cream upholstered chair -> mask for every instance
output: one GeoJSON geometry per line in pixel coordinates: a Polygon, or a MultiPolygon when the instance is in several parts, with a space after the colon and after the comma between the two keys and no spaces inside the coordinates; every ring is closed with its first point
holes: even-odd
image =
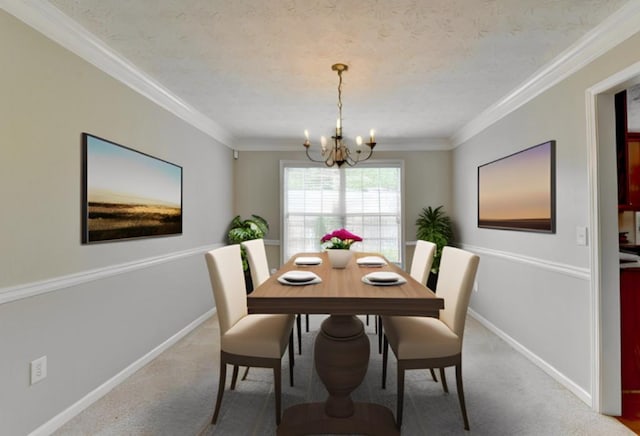
{"type": "MultiPolygon", "coordinates": [[[[245,248],[249,265],[252,281],[255,288],[268,279],[270,275],[265,247],[263,239],[255,239],[242,242],[241,245],[245,248]]],[[[301,354],[301,320],[300,315],[297,315],[296,320],[296,327],[298,338],[298,342],[299,354],[301,354]]],[[[308,316],[307,314],[307,332],[308,330],[308,316]]]]}
{"type": "Polygon", "coordinates": [[[220,374],[217,398],[212,423],[215,424],[219,413],[226,381],[226,367],[228,363],[234,366],[231,389],[235,388],[239,366],[272,368],[274,375],[276,414],[276,421],[279,425],[281,414],[281,360],[288,343],[289,345],[289,371],[290,383],[293,387],[293,343],[292,332],[294,317],[289,315],[248,314],[246,292],[239,245],[230,245],[208,252],[205,256],[209,272],[219,322],[220,340],[220,374]]]}
{"type": "Polygon", "coordinates": [[[437,286],[437,294],[444,299],[444,309],[440,310],[439,318],[400,316],[382,317],[385,330],[382,385],[385,389],[388,351],[389,344],[397,358],[397,413],[396,420],[399,429],[402,423],[404,384],[404,371],[412,369],[428,369],[439,368],[444,390],[448,393],[444,367],[455,366],[458,395],[465,429],[469,430],[469,425],[464,398],[461,368],[462,361],[461,354],[465,322],[468,305],[479,262],[478,256],[463,250],[451,247],[444,247],[442,255],[437,286]]]}
{"type": "MultiPolygon", "coordinates": [[[[418,240],[415,247],[412,261],[409,273],[414,279],[424,285],[426,285],[430,270],[433,263],[434,257],[436,250],[436,244],[422,240],[418,240]]],[[[378,334],[378,342],[379,352],[382,353],[382,330],[383,330],[381,317],[378,316],[376,320],[377,323],[376,330],[378,334]]],[[[432,370],[433,379],[435,380],[435,375],[432,370]]]]}
{"type": "Polygon", "coordinates": [[[422,284],[426,285],[430,270],[433,263],[434,257],[436,250],[436,244],[422,240],[418,240],[415,247],[411,266],[409,274],[417,281],[422,284]]]}

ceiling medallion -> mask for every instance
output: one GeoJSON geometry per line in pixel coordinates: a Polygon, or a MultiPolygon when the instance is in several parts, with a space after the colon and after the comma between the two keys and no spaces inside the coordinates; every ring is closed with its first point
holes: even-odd
{"type": "Polygon", "coordinates": [[[332,70],[337,72],[339,78],[338,93],[338,103],[339,115],[336,124],[335,135],[331,137],[334,142],[328,147],[326,136],[321,136],[320,140],[321,144],[321,148],[320,152],[321,158],[313,158],[310,152],[311,144],[309,140],[309,133],[307,129],[304,132],[306,139],[304,145],[307,156],[312,162],[322,162],[327,166],[332,168],[335,164],[339,167],[346,163],[350,166],[354,166],[359,162],[365,161],[371,157],[376,143],[375,141],[374,130],[370,130],[369,140],[366,144],[367,148],[367,154],[363,153],[363,143],[361,135],[356,137],[356,145],[355,150],[350,149],[343,139],[342,106],[342,73],[348,70],[348,66],[344,64],[338,63],[331,66],[332,70]]]}

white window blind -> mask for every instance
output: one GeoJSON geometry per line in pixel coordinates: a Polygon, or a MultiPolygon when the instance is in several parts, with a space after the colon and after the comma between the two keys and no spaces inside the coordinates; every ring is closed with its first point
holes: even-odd
{"type": "Polygon", "coordinates": [[[301,252],[321,251],[320,239],[323,235],[333,230],[343,227],[363,238],[363,242],[357,243],[353,248],[359,251],[377,252],[383,254],[392,262],[402,263],[401,241],[402,237],[402,162],[369,163],[342,169],[322,167],[300,162],[283,162],[281,166],[283,221],[283,231],[282,256],[285,261],[295,254],[301,252]]]}

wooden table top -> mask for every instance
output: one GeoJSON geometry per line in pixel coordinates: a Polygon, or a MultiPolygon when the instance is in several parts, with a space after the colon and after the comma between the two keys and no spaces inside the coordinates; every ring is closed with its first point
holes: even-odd
{"type": "Polygon", "coordinates": [[[293,257],[266,281],[248,295],[248,305],[249,313],[295,313],[349,315],[367,314],[378,315],[409,315],[438,317],[440,309],[444,308],[444,300],[438,297],[430,290],[415,280],[410,275],[394,264],[388,262],[386,266],[372,268],[357,266],[356,258],[377,254],[356,252],[345,269],[335,269],[331,267],[326,252],[320,253],[301,253],[293,257]],[[300,286],[283,285],[276,280],[279,276],[290,270],[312,271],[322,278],[322,283],[300,286]],[[401,285],[387,286],[372,286],[362,282],[362,276],[374,271],[393,271],[404,277],[407,282],[401,285]],[[322,264],[315,266],[299,266],[294,263],[297,256],[317,256],[322,258],[322,264]]]}

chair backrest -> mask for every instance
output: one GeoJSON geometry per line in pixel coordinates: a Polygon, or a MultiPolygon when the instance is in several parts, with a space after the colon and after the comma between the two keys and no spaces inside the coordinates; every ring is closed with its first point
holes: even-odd
{"type": "Polygon", "coordinates": [[[248,314],[245,283],[240,250],[240,246],[236,244],[223,247],[213,250],[205,254],[220,326],[220,336],[224,335],[233,325],[248,314]]]}
{"type": "Polygon", "coordinates": [[[438,296],[444,298],[445,308],[440,311],[440,318],[459,338],[463,337],[465,323],[467,310],[479,262],[479,257],[472,253],[457,248],[446,246],[443,250],[440,265],[436,290],[438,296]]]}
{"type": "Polygon", "coordinates": [[[266,254],[266,252],[263,239],[255,239],[253,240],[245,241],[240,244],[245,248],[254,288],[258,286],[268,279],[270,274],[266,254]]]}
{"type": "Polygon", "coordinates": [[[426,285],[430,270],[433,262],[436,249],[436,244],[422,240],[418,240],[414,251],[413,258],[410,270],[410,275],[417,281],[424,285],[426,285]]]}

